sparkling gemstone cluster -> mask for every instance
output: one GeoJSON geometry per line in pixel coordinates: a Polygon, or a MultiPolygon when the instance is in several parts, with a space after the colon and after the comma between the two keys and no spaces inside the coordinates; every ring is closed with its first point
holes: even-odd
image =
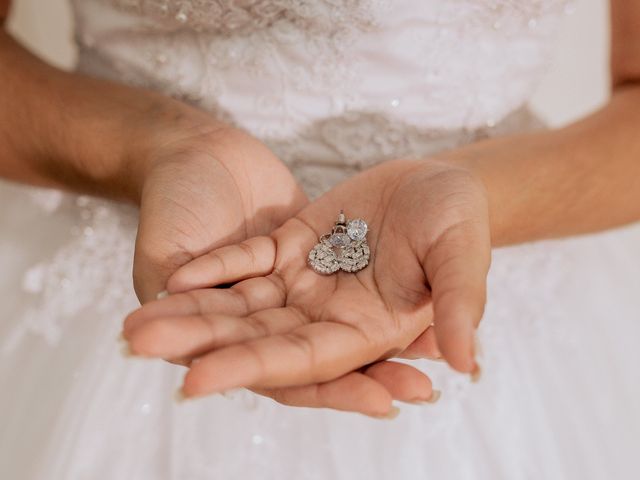
{"type": "Polygon", "coordinates": [[[327,275],[342,270],[346,272],[356,272],[367,267],[370,255],[370,249],[366,239],[368,224],[363,219],[355,219],[347,221],[342,211],[332,230],[331,234],[322,236],[319,241],[309,253],[308,258],[309,265],[318,273],[327,275]]]}

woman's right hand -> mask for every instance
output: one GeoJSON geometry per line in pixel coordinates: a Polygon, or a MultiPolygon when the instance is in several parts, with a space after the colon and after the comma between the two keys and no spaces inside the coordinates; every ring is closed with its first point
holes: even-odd
{"type": "Polygon", "coordinates": [[[184,106],[184,114],[175,116],[179,119],[148,133],[151,142],[144,155],[149,166],[145,170],[140,197],[141,210],[134,265],[134,282],[137,295],[143,303],[156,297],[159,292],[164,290],[166,281],[173,272],[192,259],[213,248],[238,242],[257,235],[270,233],[306,205],[307,200],[288,169],[269,149],[256,139],[241,130],[221,124],[202,112],[184,106]]]}
{"type": "Polygon", "coordinates": [[[10,35],[0,30],[0,176],[18,181],[131,201],[140,204],[140,220],[134,265],[134,282],[138,296],[144,303],[165,289],[166,280],[179,266],[210,249],[260,234],[268,234],[308,203],[288,170],[263,144],[248,134],[219,121],[209,114],[159,93],[60,70],[46,64],[21,47],[10,35]]]}

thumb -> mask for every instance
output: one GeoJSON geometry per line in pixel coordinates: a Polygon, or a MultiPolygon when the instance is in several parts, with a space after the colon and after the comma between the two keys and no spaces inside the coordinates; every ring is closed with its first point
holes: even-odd
{"type": "Polygon", "coordinates": [[[486,279],[490,263],[490,237],[487,223],[483,222],[467,221],[450,228],[443,234],[429,250],[423,263],[426,275],[432,289],[435,331],[438,346],[445,360],[456,370],[467,373],[474,372],[478,369],[475,358],[475,331],[482,317],[486,300],[486,279]]]}
{"type": "Polygon", "coordinates": [[[168,244],[162,245],[150,238],[139,230],[135,250],[133,268],[133,279],[134,289],[139,300],[143,304],[156,299],[159,293],[165,291],[169,277],[183,265],[193,259],[192,255],[176,247],[175,250],[168,250],[168,244]]]}

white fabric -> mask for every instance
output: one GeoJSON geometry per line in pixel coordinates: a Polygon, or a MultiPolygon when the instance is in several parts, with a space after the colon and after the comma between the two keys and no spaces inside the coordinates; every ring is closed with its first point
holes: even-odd
{"type": "MultiPolygon", "coordinates": [[[[165,363],[121,358],[116,340],[123,316],[137,305],[129,279],[137,213],[130,208],[100,200],[2,184],[0,188],[0,284],[3,294],[0,328],[0,478],[33,480],[218,479],[572,479],[635,478],[640,430],[640,350],[635,346],[640,338],[640,231],[636,228],[594,236],[501,249],[494,253],[487,312],[480,331],[484,352],[482,381],[476,385],[439,363],[421,363],[444,395],[435,406],[402,406],[402,413],[393,423],[329,411],[287,408],[245,392],[175,406],[172,397],[183,369],[165,363]]],[[[539,126],[522,107],[544,70],[555,28],[567,2],[552,0],[388,0],[78,0],[74,2],[81,71],[155,89],[204,107],[216,115],[245,128],[264,140],[286,161],[313,197],[349,174],[385,159],[408,155],[425,155],[481,138],[539,126]]]]}

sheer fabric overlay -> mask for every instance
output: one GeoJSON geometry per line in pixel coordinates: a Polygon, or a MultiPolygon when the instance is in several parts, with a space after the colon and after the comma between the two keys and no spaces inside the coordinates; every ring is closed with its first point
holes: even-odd
{"type": "MultiPolygon", "coordinates": [[[[477,385],[438,362],[419,362],[444,395],[436,406],[401,406],[402,414],[391,423],[343,413],[284,407],[244,391],[176,405],[172,397],[184,370],[165,363],[122,358],[116,341],[124,314],[136,307],[130,276],[137,212],[132,208],[99,199],[1,184],[0,189],[2,292],[7,292],[0,325],[0,401],[0,473],[3,478],[67,480],[180,479],[499,479],[630,478],[640,423],[636,400],[640,396],[639,299],[640,233],[637,228],[562,241],[545,242],[496,250],[490,275],[489,302],[481,330],[483,378],[477,385]]],[[[544,127],[523,107],[546,67],[558,21],[574,7],[565,1],[455,0],[449,2],[405,0],[75,0],[76,38],[80,52],[78,71],[156,90],[194,104],[262,139],[287,163],[312,198],[356,172],[387,159],[410,156],[423,157],[486,137],[544,127]]]]}

